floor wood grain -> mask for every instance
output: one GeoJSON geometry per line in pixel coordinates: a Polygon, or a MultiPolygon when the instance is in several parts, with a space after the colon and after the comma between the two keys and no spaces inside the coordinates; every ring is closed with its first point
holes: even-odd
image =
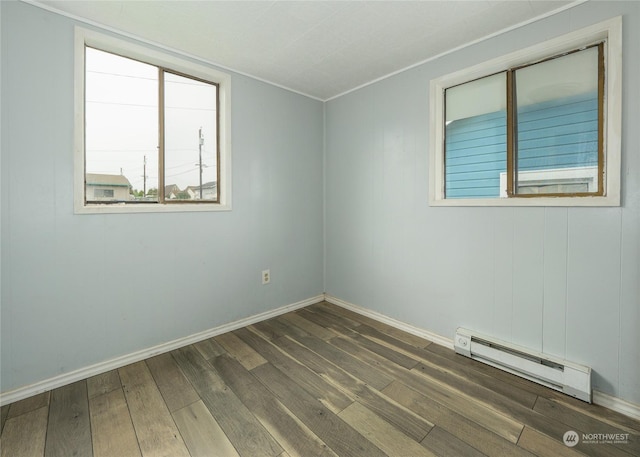
{"type": "Polygon", "coordinates": [[[227,437],[222,429],[213,417],[203,402],[200,400],[173,413],[174,419],[186,443],[192,457],[239,457],[238,453],[227,437]]]}
{"type": "Polygon", "coordinates": [[[0,457],[42,457],[44,454],[48,415],[48,407],[44,406],[38,409],[30,411],[7,420],[4,427],[0,441],[0,457]]]}
{"type": "Polygon", "coordinates": [[[348,457],[369,456],[373,457],[384,456],[384,453],[335,414],[311,394],[280,370],[269,363],[261,365],[252,371],[259,380],[264,383],[271,392],[311,430],[340,456],[348,457]]]}
{"type": "Polygon", "coordinates": [[[87,379],[87,386],[89,399],[121,388],[121,381],[117,370],[113,370],[87,379]]]}
{"type": "Polygon", "coordinates": [[[9,405],[5,405],[0,408],[0,433],[1,435],[3,428],[4,430],[4,425],[8,417],[9,407],[9,405]]]}
{"type": "Polygon", "coordinates": [[[50,400],[51,392],[45,392],[19,401],[18,401],[10,405],[8,414],[8,418],[16,417],[28,412],[47,406],[48,408],[50,400]]]}
{"type": "Polygon", "coordinates": [[[215,337],[215,340],[222,345],[231,356],[235,358],[248,370],[250,370],[262,364],[268,362],[263,357],[251,348],[233,333],[229,332],[215,337]]]}
{"type": "Polygon", "coordinates": [[[403,455],[415,457],[435,457],[434,453],[411,438],[364,406],[357,402],[354,403],[341,412],[338,416],[350,425],[358,432],[387,454],[400,456],[403,455]]]}
{"type": "Polygon", "coordinates": [[[220,356],[215,361],[215,365],[225,382],[264,426],[286,450],[290,456],[309,457],[326,457],[335,455],[330,449],[276,398],[270,393],[266,386],[261,383],[248,371],[232,358],[228,356],[220,356]]]}
{"type": "Polygon", "coordinates": [[[92,456],[92,446],[87,387],[87,382],[80,381],[57,389],[52,392],[45,451],[45,457],[69,457],[92,456]]]}
{"type": "Polygon", "coordinates": [[[92,432],[94,457],[109,457],[113,456],[130,457],[141,457],[140,449],[123,390],[117,389],[94,397],[89,399],[89,406],[92,432]]]}
{"type": "Polygon", "coordinates": [[[132,421],[143,457],[178,457],[189,456],[187,449],[151,374],[144,362],[137,363],[121,368],[119,372],[132,421]]]}
{"type": "Polygon", "coordinates": [[[178,366],[171,354],[164,354],[145,360],[150,370],[168,408],[172,412],[194,403],[200,399],[197,393],[178,366]]]}
{"type": "Polygon", "coordinates": [[[461,356],[448,349],[346,309],[323,302],[167,353],[1,407],[0,457],[80,456],[85,457],[408,457],[431,456],[458,457],[502,456],[512,457],[640,456],[640,422],[600,406],[591,405],[461,356]],[[624,438],[616,441],[580,441],[574,448],[563,445],[563,434],[570,430],[586,435],[614,433],[624,438]]]}
{"type": "Polygon", "coordinates": [[[242,457],[272,457],[280,454],[283,450],[274,439],[264,428],[256,418],[226,384],[220,376],[217,370],[192,346],[175,351],[176,361],[192,384],[208,409],[224,431],[242,457]]]}

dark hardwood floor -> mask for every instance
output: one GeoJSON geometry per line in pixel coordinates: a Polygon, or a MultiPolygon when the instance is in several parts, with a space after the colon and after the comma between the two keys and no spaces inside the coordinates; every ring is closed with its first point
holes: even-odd
{"type": "Polygon", "coordinates": [[[351,457],[488,456],[621,456],[640,455],[640,422],[598,406],[590,405],[466,358],[436,344],[328,303],[321,303],[8,405],[1,409],[1,457],[56,456],[62,457],[83,456],[108,457],[146,456],[299,457],[332,456],[351,457]],[[564,446],[563,437],[567,431],[576,431],[581,439],[574,447],[564,446]],[[599,434],[617,434],[614,440],[599,434]]]}

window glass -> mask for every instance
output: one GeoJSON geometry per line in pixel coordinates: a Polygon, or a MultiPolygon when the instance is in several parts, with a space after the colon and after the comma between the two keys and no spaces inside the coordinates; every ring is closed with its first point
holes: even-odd
{"type": "Polygon", "coordinates": [[[621,197],[622,51],[622,18],[619,16],[519,50],[463,68],[431,80],[429,96],[429,204],[433,206],[620,206],[621,197]]]}
{"type": "Polygon", "coordinates": [[[598,191],[598,128],[598,46],[583,50],[515,70],[514,75],[516,91],[517,119],[516,185],[515,194],[548,193],[559,194],[592,193],[598,191]]]}
{"type": "Polygon", "coordinates": [[[504,72],[446,89],[445,94],[445,188],[446,198],[483,198],[500,196],[500,174],[506,172],[506,77],[504,72]]]}
{"type": "Polygon", "coordinates": [[[164,177],[165,189],[177,187],[179,191],[172,196],[167,191],[165,199],[218,201],[217,176],[217,116],[216,112],[217,86],[213,84],[166,72],[164,72],[164,177]]]}
{"type": "Polygon", "coordinates": [[[562,195],[597,194],[601,188],[599,129],[599,45],[587,48],[450,87],[445,90],[444,142],[445,198],[506,198],[510,196],[534,196],[540,194],[562,195]],[[512,116],[514,120],[510,125],[507,120],[512,116]]]}
{"type": "Polygon", "coordinates": [[[83,28],[75,27],[74,47],[74,213],[81,214],[230,211],[232,207],[231,138],[231,75],[220,72],[207,63],[198,63],[194,59],[83,28]]]}
{"type": "Polygon", "coordinates": [[[139,203],[178,202],[185,200],[219,202],[218,177],[218,121],[217,114],[218,85],[173,73],[162,68],[88,47],[86,51],[85,102],[85,201],[104,203],[139,203]]]}
{"type": "Polygon", "coordinates": [[[148,200],[157,202],[158,172],[158,71],[157,67],[92,48],[87,46],[85,60],[86,69],[85,82],[85,170],[87,174],[85,181],[85,200],[118,201],[148,200]],[[94,194],[88,174],[95,175],[91,178],[111,187],[114,192],[110,199],[105,193],[94,194]],[[130,192],[114,191],[121,186],[124,179],[130,186],[130,192]]]}

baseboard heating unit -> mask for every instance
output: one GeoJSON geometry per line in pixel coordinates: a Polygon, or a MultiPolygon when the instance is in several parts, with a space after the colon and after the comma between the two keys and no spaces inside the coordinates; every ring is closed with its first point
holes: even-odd
{"type": "Polygon", "coordinates": [[[591,368],[527,349],[458,327],[454,341],[454,346],[457,353],[471,358],[575,397],[591,404],[591,368]]]}

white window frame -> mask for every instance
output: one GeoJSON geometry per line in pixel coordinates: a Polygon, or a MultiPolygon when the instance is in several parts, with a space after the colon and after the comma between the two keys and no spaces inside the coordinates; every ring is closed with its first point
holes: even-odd
{"type": "Polygon", "coordinates": [[[430,136],[429,159],[429,206],[620,206],[621,132],[622,68],[622,18],[619,16],[519,51],[431,80],[430,85],[430,136]],[[605,68],[604,128],[604,196],[556,196],[528,198],[445,198],[444,137],[444,93],[447,88],[503,71],[509,68],[530,63],[596,43],[604,40],[605,68]]]}
{"type": "MultiPolygon", "coordinates": [[[[588,185],[588,192],[597,192],[598,188],[597,173],[598,175],[598,167],[591,167],[578,167],[555,169],[520,171],[518,173],[518,184],[526,186],[568,184],[580,183],[588,185]]],[[[501,172],[499,176],[500,181],[500,198],[507,198],[507,172],[501,172]]]]}
{"type": "Polygon", "coordinates": [[[74,157],[74,212],[78,214],[119,213],[180,212],[226,211],[232,210],[231,201],[232,182],[231,161],[231,76],[225,73],[180,57],[95,31],[76,26],[74,49],[74,102],[75,106],[74,157]],[[206,202],[171,204],[160,203],[142,204],[112,203],[108,204],[94,203],[85,203],[85,116],[84,112],[85,102],[85,45],[195,77],[218,85],[219,117],[219,198],[219,202],[206,202]]]}

